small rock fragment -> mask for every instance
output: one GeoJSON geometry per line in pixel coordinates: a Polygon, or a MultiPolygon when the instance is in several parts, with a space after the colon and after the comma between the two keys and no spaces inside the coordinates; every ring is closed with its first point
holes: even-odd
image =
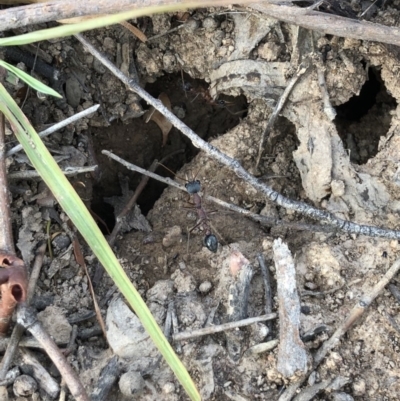
{"type": "Polygon", "coordinates": [[[201,283],[199,287],[199,291],[202,293],[206,293],[210,291],[212,287],[212,286],[211,282],[207,281],[205,281],[201,283]]]}
{"type": "Polygon", "coordinates": [[[119,381],[119,388],[121,392],[124,396],[130,397],[140,394],[143,390],[145,386],[145,382],[140,373],[135,371],[128,371],[122,375],[119,381]]]}
{"type": "Polygon", "coordinates": [[[211,17],[208,17],[204,19],[202,24],[204,29],[207,31],[213,31],[218,27],[218,23],[215,19],[211,17]]]}
{"type": "Polygon", "coordinates": [[[167,394],[171,394],[171,393],[175,392],[175,387],[174,383],[170,382],[166,382],[162,389],[163,393],[167,394]]]}
{"type": "Polygon", "coordinates": [[[52,336],[56,343],[60,344],[64,344],[68,343],[71,335],[72,327],[68,321],[62,309],[58,307],[54,306],[48,306],[45,310],[37,314],[38,319],[43,325],[48,334],[52,336]]]}
{"type": "Polygon", "coordinates": [[[18,397],[18,396],[27,397],[33,394],[36,390],[38,386],[37,382],[36,381],[33,377],[24,374],[16,378],[13,385],[13,390],[14,394],[18,397]]]}
{"type": "Polygon", "coordinates": [[[182,232],[181,228],[178,226],[172,226],[167,232],[165,236],[162,241],[163,246],[167,247],[171,247],[179,242],[181,238],[182,232]]]}
{"type": "Polygon", "coordinates": [[[277,370],[285,377],[290,378],[297,374],[304,374],[307,370],[307,353],[299,335],[300,319],[300,299],[297,291],[296,282],[296,270],[293,257],[287,245],[280,239],[274,240],[273,250],[277,281],[277,290],[279,303],[280,339],[278,354],[277,370]]]}

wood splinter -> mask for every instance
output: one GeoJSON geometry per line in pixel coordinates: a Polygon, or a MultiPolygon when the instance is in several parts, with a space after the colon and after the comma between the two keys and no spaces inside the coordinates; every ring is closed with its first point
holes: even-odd
{"type": "Polygon", "coordinates": [[[274,260],[276,268],[278,302],[279,306],[279,320],[280,332],[279,336],[280,340],[278,352],[278,356],[277,369],[284,377],[289,378],[297,374],[304,375],[307,371],[307,364],[308,360],[306,351],[303,343],[300,338],[299,332],[300,320],[300,300],[296,286],[296,272],[293,258],[287,245],[280,239],[275,240],[273,246],[274,260]]]}

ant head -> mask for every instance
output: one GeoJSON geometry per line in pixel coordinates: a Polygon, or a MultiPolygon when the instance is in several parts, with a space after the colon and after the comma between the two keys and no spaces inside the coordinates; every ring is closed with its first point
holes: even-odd
{"type": "Polygon", "coordinates": [[[205,236],[204,241],[204,245],[212,252],[217,252],[218,246],[218,241],[215,235],[211,234],[209,234],[205,236]]]}
{"type": "Polygon", "coordinates": [[[192,84],[189,82],[183,82],[182,85],[183,90],[186,92],[190,92],[193,88],[192,84]]]}
{"type": "Polygon", "coordinates": [[[192,195],[192,194],[200,192],[201,188],[201,185],[199,180],[194,180],[185,184],[185,186],[187,190],[188,193],[192,195]]]}

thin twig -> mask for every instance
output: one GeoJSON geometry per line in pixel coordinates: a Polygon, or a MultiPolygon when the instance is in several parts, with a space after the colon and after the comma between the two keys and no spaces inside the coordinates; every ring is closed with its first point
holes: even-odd
{"type": "MultiPolygon", "coordinates": [[[[39,178],[41,177],[37,171],[35,170],[28,170],[26,171],[22,171],[10,173],[8,176],[10,180],[25,179],[32,179],[39,178]]],[[[68,176],[85,173],[87,172],[91,172],[96,170],[98,166],[96,164],[95,166],[75,167],[69,167],[65,170],[62,170],[62,173],[67,176],[68,176]]]]}
{"type": "Polygon", "coordinates": [[[270,313],[272,314],[263,315],[256,317],[249,318],[237,321],[227,323],[219,325],[206,327],[199,329],[182,332],[172,335],[173,341],[181,341],[190,339],[202,336],[218,333],[223,331],[235,329],[240,327],[244,327],[255,323],[260,322],[271,320],[277,317],[277,313],[270,313]]]}
{"type": "MultiPolygon", "coordinates": [[[[239,207],[239,206],[229,203],[209,195],[205,195],[205,199],[229,210],[238,213],[264,225],[269,227],[274,226],[280,226],[292,229],[299,230],[331,233],[336,231],[336,228],[326,225],[318,225],[299,223],[289,222],[282,220],[260,215],[239,207]]],[[[125,166],[127,169],[138,172],[142,174],[150,177],[187,193],[187,188],[168,177],[163,177],[142,168],[126,161],[118,156],[107,150],[103,150],[102,153],[125,166]]]]}
{"type": "Polygon", "coordinates": [[[191,140],[194,146],[202,150],[208,155],[217,161],[231,169],[235,174],[275,203],[287,209],[296,211],[317,220],[325,222],[347,233],[364,235],[374,237],[379,237],[393,239],[400,239],[400,231],[366,225],[357,224],[351,221],[341,219],[327,211],[318,209],[303,202],[292,200],[285,197],[246,171],[237,160],[230,157],[218,150],[217,148],[201,139],[198,135],[166,108],[161,102],[150,95],[134,81],[124,74],[81,35],[74,35],[85,47],[94,56],[104,65],[117,77],[133,91],[162,114],[178,129],[191,140]]]}
{"type": "Polygon", "coordinates": [[[258,167],[264,150],[264,144],[267,137],[270,133],[273,127],[275,122],[287,100],[293,88],[300,78],[308,69],[311,65],[302,63],[298,68],[296,72],[290,80],[287,85],[285,89],[277,103],[268,121],[267,126],[262,135],[259,145],[256,167],[258,167]]]}
{"type": "MultiPolygon", "coordinates": [[[[70,124],[75,122],[82,118],[87,116],[97,111],[100,105],[97,104],[74,115],[64,120],[53,125],[45,130],[37,134],[42,138],[46,137],[55,132],[65,127],[70,124]]],[[[6,155],[8,157],[18,152],[24,148],[19,144],[14,147],[7,152],[6,155]]]]}
{"type": "Polygon", "coordinates": [[[333,121],[336,116],[336,111],[332,105],[330,101],[325,78],[325,73],[326,69],[322,62],[322,58],[317,56],[316,66],[317,72],[318,82],[320,89],[322,99],[323,103],[323,110],[326,116],[328,117],[329,121],[333,121]]]}
{"type": "Polygon", "coordinates": [[[321,32],[326,34],[368,41],[373,41],[397,45],[400,46],[400,29],[396,27],[389,27],[382,25],[339,16],[311,10],[304,8],[281,5],[271,4],[262,1],[251,4],[250,8],[258,11],[270,17],[292,24],[301,26],[307,29],[321,32]]]}
{"type": "MultiPolygon", "coordinates": [[[[116,238],[121,228],[124,223],[124,219],[128,214],[136,203],[140,195],[146,186],[149,179],[149,177],[143,176],[138,186],[137,186],[133,195],[129,200],[120,213],[116,218],[116,222],[112,232],[108,239],[110,246],[114,245],[116,238]]],[[[155,159],[149,168],[149,171],[154,172],[159,164],[155,159]]]]}

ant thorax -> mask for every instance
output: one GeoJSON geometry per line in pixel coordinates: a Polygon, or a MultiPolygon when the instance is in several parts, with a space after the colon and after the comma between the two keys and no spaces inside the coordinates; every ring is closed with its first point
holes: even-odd
{"type": "Polygon", "coordinates": [[[199,193],[201,190],[201,185],[199,180],[195,180],[187,183],[185,185],[187,192],[192,195],[192,194],[199,193]]]}

